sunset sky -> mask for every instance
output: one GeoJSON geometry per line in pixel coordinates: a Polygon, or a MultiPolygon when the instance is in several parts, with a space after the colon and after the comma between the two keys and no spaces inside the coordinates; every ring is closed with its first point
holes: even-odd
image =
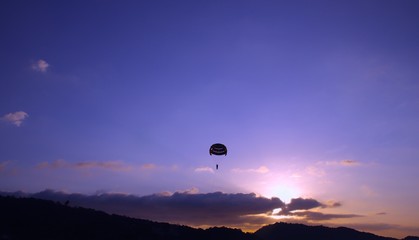
{"type": "Polygon", "coordinates": [[[399,238],[419,233],[419,1],[413,0],[309,0],[285,1],[243,0],[115,1],[111,0],[43,1],[4,0],[0,5],[0,192],[18,192],[50,199],[70,200],[71,204],[85,206],[136,217],[201,227],[226,225],[252,231],[266,224],[282,221],[331,226],[343,226],[399,238]],[[209,147],[218,141],[228,147],[228,156],[209,156],[209,147]]]}

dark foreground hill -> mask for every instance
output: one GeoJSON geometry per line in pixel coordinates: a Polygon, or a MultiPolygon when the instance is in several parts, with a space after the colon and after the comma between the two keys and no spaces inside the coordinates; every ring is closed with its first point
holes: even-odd
{"type": "Polygon", "coordinates": [[[201,239],[206,240],[215,239],[248,240],[255,239],[251,234],[245,233],[238,229],[220,228],[211,228],[206,230],[165,223],[161,223],[109,214],[95,210],[77,207],[70,207],[52,201],[30,198],[0,197],[0,239],[75,239],[116,239],[169,240],[175,239],[184,240],[189,240],[201,239]]]}
{"type": "Polygon", "coordinates": [[[309,226],[297,224],[278,223],[263,227],[253,234],[245,233],[238,229],[222,228],[199,229],[166,223],[161,223],[109,214],[103,212],[90,209],[75,207],[69,207],[63,204],[50,201],[31,198],[0,197],[0,240],[12,239],[109,239],[176,240],[190,240],[194,239],[207,240],[217,239],[240,240],[307,240],[311,239],[368,240],[394,240],[394,238],[387,238],[346,228],[331,228],[319,226],[309,226]]]}

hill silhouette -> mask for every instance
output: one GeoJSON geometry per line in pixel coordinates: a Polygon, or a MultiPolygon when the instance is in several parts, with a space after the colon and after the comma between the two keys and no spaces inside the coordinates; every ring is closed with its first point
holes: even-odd
{"type": "Polygon", "coordinates": [[[321,226],[309,226],[301,224],[280,223],[276,223],[271,225],[263,227],[254,233],[261,239],[269,240],[280,239],[294,240],[311,239],[328,239],[351,240],[358,239],[367,240],[393,240],[396,238],[383,237],[379,236],[369,233],[356,231],[356,230],[344,227],[332,228],[321,226]]]}
{"type": "MultiPolygon", "coordinates": [[[[186,226],[157,222],[104,213],[96,210],[78,207],[69,207],[66,203],[62,203],[32,198],[0,197],[0,239],[111,239],[178,240],[200,239],[205,240],[219,239],[240,240],[282,240],[335,239],[344,240],[348,239],[367,240],[396,240],[392,238],[382,237],[369,233],[361,232],[347,228],[331,228],[320,226],[308,226],[300,224],[278,223],[263,227],[254,233],[245,233],[240,230],[223,227],[215,227],[207,229],[199,229],[186,226]]],[[[415,237],[408,237],[403,240],[415,240],[419,238],[415,237]]]]}

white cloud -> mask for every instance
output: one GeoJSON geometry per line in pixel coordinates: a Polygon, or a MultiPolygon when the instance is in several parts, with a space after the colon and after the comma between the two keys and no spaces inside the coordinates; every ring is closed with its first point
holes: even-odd
{"type": "Polygon", "coordinates": [[[205,172],[214,173],[214,172],[213,168],[209,167],[200,167],[198,168],[197,168],[193,171],[198,172],[205,172]]]}
{"type": "Polygon", "coordinates": [[[46,72],[50,65],[44,60],[40,59],[33,64],[32,65],[32,69],[36,71],[42,72],[46,72]]]}
{"type": "Polygon", "coordinates": [[[2,120],[13,124],[19,127],[22,124],[23,120],[29,116],[26,112],[21,111],[17,111],[19,112],[9,113],[5,115],[1,118],[2,120]]]}
{"type": "Polygon", "coordinates": [[[236,168],[231,171],[239,173],[246,172],[257,173],[264,174],[269,172],[271,170],[265,166],[260,166],[259,168],[255,169],[242,169],[236,168]]]}

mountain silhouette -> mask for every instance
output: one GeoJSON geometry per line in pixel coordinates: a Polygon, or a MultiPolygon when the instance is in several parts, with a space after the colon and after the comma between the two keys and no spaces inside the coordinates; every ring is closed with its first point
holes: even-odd
{"type": "Polygon", "coordinates": [[[281,223],[277,223],[263,227],[254,233],[257,236],[261,239],[268,240],[276,240],[280,239],[293,240],[320,239],[356,240],[360,239],[365,240],[395,240],[395,238],[383,237],[379,236],[369,233],[356,231],[356,230],[344,227],[332,228],[321,226],[309,226],[301,224],[281,223]]]}
{"type": "MultiPolygon", "coordinates": [[[[233,240],[298,240],[321,239],[331,240],[335,239],[344,240],[395,240],[395,238],[382,237],[369,233],[361,232],[351,229],[342,227],[336,228],[331,228],[320,226],[308,226],[300,224],[277,223],[263,227],[254,233],[245,233],[239,229],[234,229],[223,227],[215,227],[207,229],[202,229],[179,225],[149,221],[111,214],[96,210],[78,207],[71,207],[66,203],[62,203],[32,198],[0,197],[0,240],[13,239],[121,239],[164,240],[191,240],[195,239],[206,240],[224,239],[233,240]]],[[[407,237],[403,240],[419,240],[419,237],[407,237]]]]}

